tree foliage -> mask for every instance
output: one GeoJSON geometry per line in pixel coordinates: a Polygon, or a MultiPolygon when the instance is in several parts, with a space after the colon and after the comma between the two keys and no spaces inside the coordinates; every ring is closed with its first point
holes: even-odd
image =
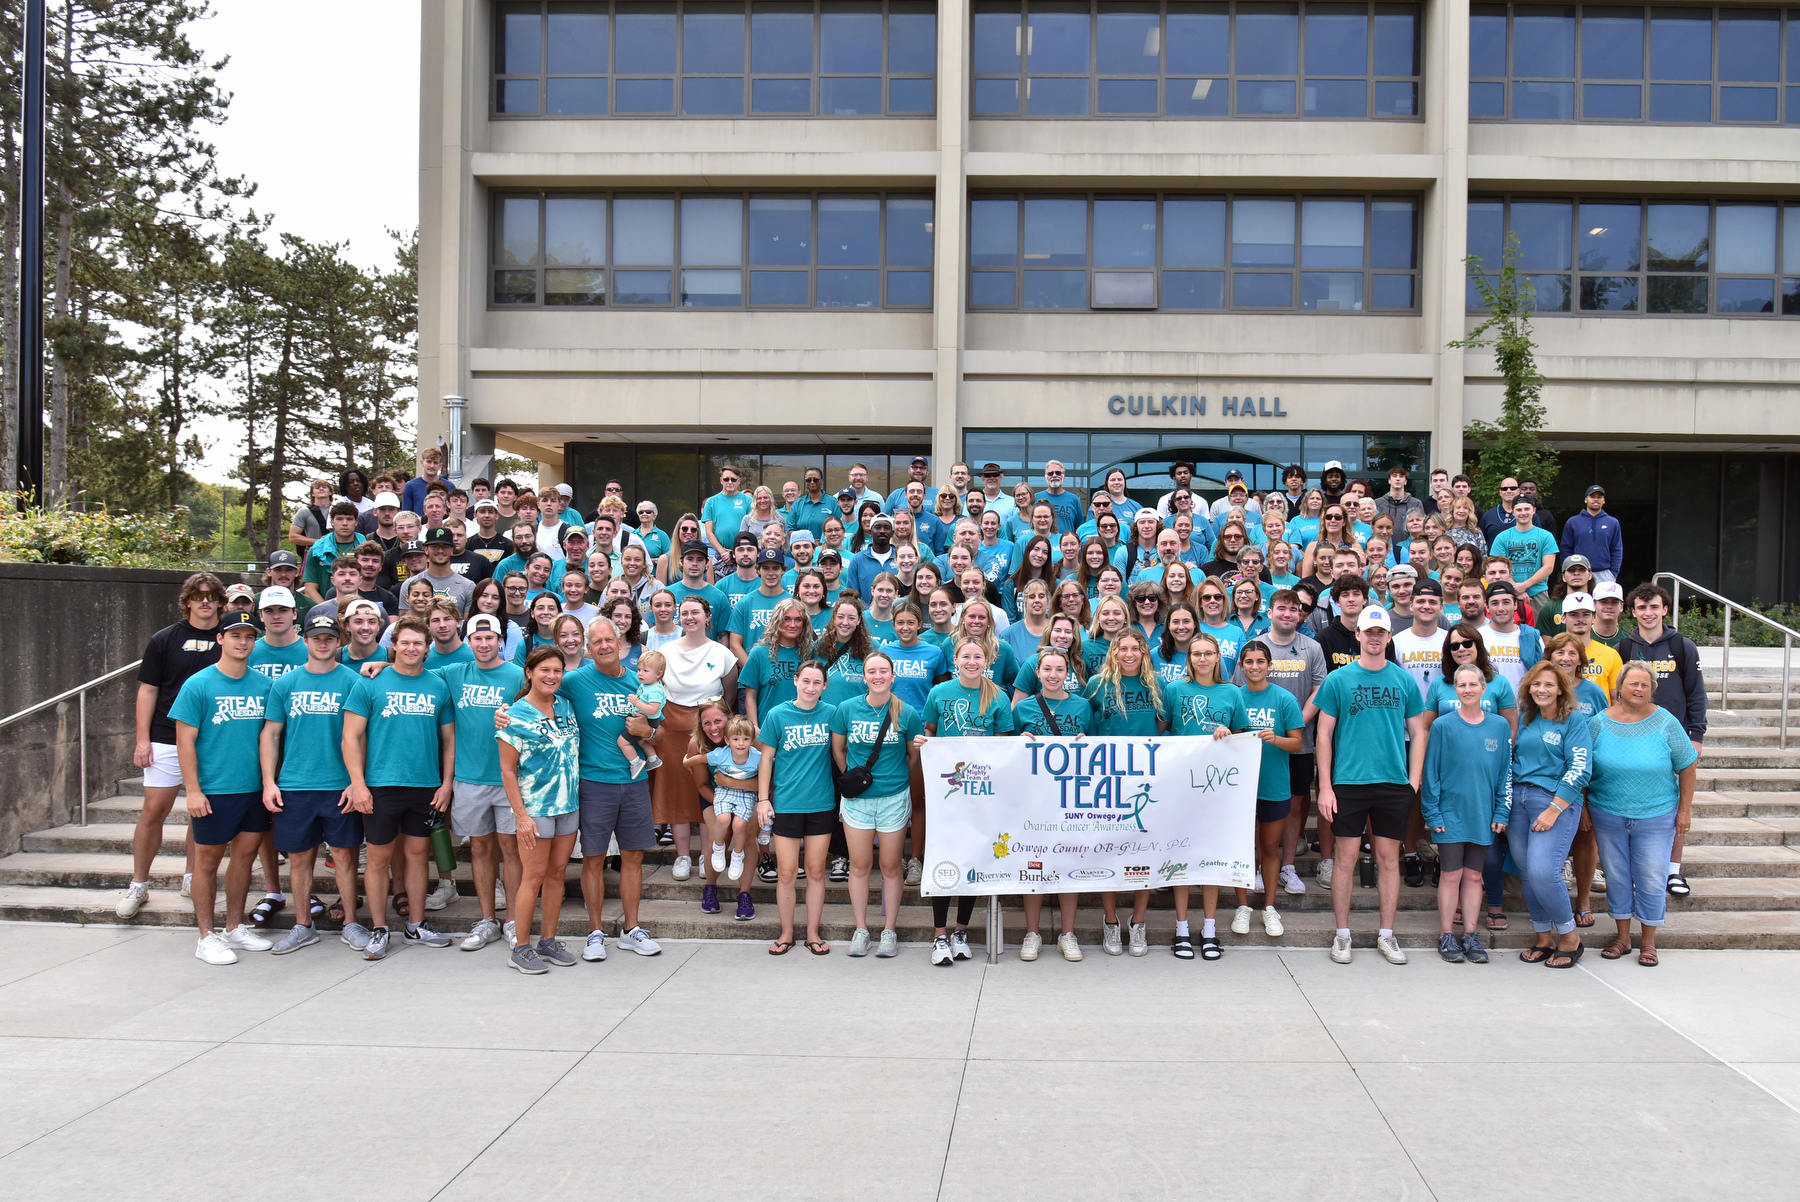
{"type": "Polygon", "coordinates": [[[1539,437],[1547,416],[1540,397],[1544,380],[1535,363],[1535,346],[1530,325],[1536,292],[1529,277],[1519,272],[1520,249],[1516,233],[1508,233],[1498,276],[1486,274],[1486,266],[1478,255],[1467,255],[1464,261],[1490,315],[1460,340],[1451,341],[1450,347],[1465,349],[1491,348],[1505,385],[1500,422],[1472,421],[1464,428],[1467,439],[1478,445],[1478,457],[1471,471],[1474,494],[1483,506],[1498,503],[1500,481],[1508,476],[1535,479],[1541,495],[1548,495],[1559,470],[1559,454],[1539,437]]]}

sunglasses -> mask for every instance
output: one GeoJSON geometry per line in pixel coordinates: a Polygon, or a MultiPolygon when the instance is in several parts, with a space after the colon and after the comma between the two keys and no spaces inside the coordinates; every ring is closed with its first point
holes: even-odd
{"type": "Polygon", "coordinates": [[[1148,604],[1153,605],[1159,604],[1159,599],[1153,596],[1139,597],[1136,603],[1140,605],[1148,604]]]}
{"type": "Polygon", "coordinates": [[[1467,641],[1450,641],[1445,644],[1447,649],[1453,651],[1474,648],[1477,644],[1467,641]]]}

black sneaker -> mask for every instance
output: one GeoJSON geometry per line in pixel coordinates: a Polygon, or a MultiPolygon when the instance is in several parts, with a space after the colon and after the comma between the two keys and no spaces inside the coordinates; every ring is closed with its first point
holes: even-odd
{"type": "Polygon", "coordinates": [[[849,861],[847,856],[838,856],[830,859],[828,877],[831,882],[842,882],[847,881],[849,874],[849,861]]]}
{"type": "Polygon", "coordinates": [[[765,883],[775,883],[778,879],[778,873],[776,861],[772,855],[764,855],[759,861],[756,871],[759,880],[765,883]]]}
{"type": "Polygon", "coordinates": [[[659,824],[654,827],[655,841],[658,846],[671,846],[674,842],[672,827],[667,824],[659,824]]]}
{"type": "Polygon", "coordinates": [[[1407,853],[1403,859],[1403,880],[1408,887],[1419,887],[1423,885],[1425,873],[1422,859],[1417,853],[1407,853]]]}

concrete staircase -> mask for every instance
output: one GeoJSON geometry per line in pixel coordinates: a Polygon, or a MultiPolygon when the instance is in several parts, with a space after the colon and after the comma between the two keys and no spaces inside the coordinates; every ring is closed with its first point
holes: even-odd
{"type": "MultiPolygon", "coordinates": [[[[1800,948],[1800,728],[1786,751],[1777,747],[1780,677],[1739,668],[1732,673],[1729,708],[1721,704],[1714,672],[1710,731],[1701,764],[1695,819],[1683,862],[1693,895],[1670,901],[1670,919],[1658,942],[1668,948],[1800,948]]],[[[27,835],[19,852],[0,859],[0,919],[117,924],[114,908],[130,877],[130,837],[142,803],[142,779],[121,780],[116,794],[89,805],[90,826],[68,825],[27,835]]],[[[748,882],[757,913],[751,921],[734,920],[735,898],[721,882],[721,913],[701,913],[702,880],[697,870],[686,883],[672,879],[672,849],[647,853],[641,923],[659,938],[772,939],[778,932],[774,885],[748,882]]],[[[179,896],[187,815],[179,799],[164,831],[166,847],[153,865],[150,899],[133,922],[139,925],[193,926],[192,904],[179,896]]],[[[1325,946],[1335,925],[1328,897],[1311,878],[1317,855],[1303,851],[1297,867],[1309,886],[1306,895],[1281,897],[1286,946],[1325,946]]],[[[1402,888],[1396,932],[1407,947],[1434,947],[1437,934],[1436,893],[1428,878],[1424,888],[1402,888]]],[[[456,874],[461,897],[431,919],[442,930],[463,932],[480,916],[464,848],[456,874]]],[[[932,929],[930,905],[911,887],[903,896],[899,927],[903,942],[928,940],[932,929]]],[[[824,928],[829,939],[846,940],[853,929],[846,884],[828,883],[824,928]]],[[[1530,925],[1522,900],[1508,892],[1509,930],[1487,933],[1492,946],[1517,947],[1531,943],[1530,925]]],[[[588,930],[575,863],[571,863],[560,934],[579,937],[588,930]]],[[[1153,893],[1149,932],[1153,944],[1166,943],[1174,928],[1171,895],[1153,893]]],[[[1221,939],[1226,945],[1269,946],[1257,917],[1250,936],[1233,936],[1227,928],[1233,904],[1229,891],[1221,900],[1221,939]]],[[[1099,942],[1101,902],[1084,898],[1076,928],[1085,947],[1099,942]]],[[[1358,887],[1354,904],[1359,941],[1375,926],[1376,891],[1358,887]]],[[[1595,947],[1612,936],[1603,893],[1594,895],[1598,922],[1586,935],[1595,947]]],[[[608,871],[606,926],[616,932],[621,918],[616,873],[608,871]]],[[[1007,898],[1005,921],[1007,941],[1014,946],[1024,929],[1017,898],[1007,898]]],[[[985,926],[986,905],[978,902],[971,931],[979,938],[985,926]]],[[[1047,898],[1046,934],[1055,932],[1054,901],[1047,898]]],[[[1790,699],[1791,713],[1800,720],[1799,686],[1790,699]]],[[[334,887],[321,857],[319,886],[334,887]]],[[[291,925],[290,910],[277,914],[276,927],[291,925]]],[[[879,927],[878,879],[872,917],[879,927]]],[[[253,874],[253,891],[262,889],[260,868],[253,874]]]]}

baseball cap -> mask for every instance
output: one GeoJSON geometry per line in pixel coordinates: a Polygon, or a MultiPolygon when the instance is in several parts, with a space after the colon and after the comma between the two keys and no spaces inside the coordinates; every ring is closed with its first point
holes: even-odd
{"type": "Polygon", "coordinates": [[[891,529],[893,528],[894,524],[892,517],[885,514],[876,514],[871,519],[870,525],[872,530],[875,526],[884,525],[891,529]]]}
{"type": "Polygon", "coordinates": [[[554,486],[554,491],[560,496],[566,499],[572,498],[573,494],[572,487],[565,483],[560,483],[554,486]]]}
{"type": "Polygon", "coordinates": [[[1599,495],[1603,496],[1606,495],[1606,491],[1600,484],[1595,484],[1586,489],[1585,496],[1599,495]]]}
{"type": "Polygon", "coordinates": [[[401,545],[402,558],[415,554],[424,555],[424,547],[422,543],[417,540],[409,540],[401,545]]]}
{"type": "MultiPolygon", "coordinates": [[[[748,532],[741,532],[734,538],[733,547],[742,546],[750,546],[755,547],[760,545],[757,536],[748,532]]],[[[693,545],[692,541],[684,546],[684,554],[686,545],[693,545]]]]}
{"type": "Polygon", "coordinates": [[[1326,462],[1322,470],[1327,471],[1335,469],[1343,471],[1343,464],[1337,460],[1332,460],[1326,462]]]}
{"type": "Polygon", "coordinates": [[[491,509],[497,512],[499,508],[496,501],[491,498],[483,498],[476,501],[472,507],[473,510],[491,509]]]}
{"type": "Polygon", "coordinates": [[[284,587],[278,586],[272,586],[262,590],[258,600],[258,610],[276,607],[296,608],[295,599],[291,591],[284,587]]]}
{"type": "Polygon", "coordinates": [[[303,625],[304,637],[310,637],[315,634],[329,634],[337,638],[340,634],[336,619],[328,615],[309,615],[303,625]]]}
{"type": "Polygon", "coordinates": [[[255,633],[257,629],[256,625],[247,614],[240,611],[230,611],[223,619],[217,629],[219,634],[238,629],[248,629],[255,633]]]}
{"type": "Polygon", "coordinates": [[[341,616],[346,619],[364,611],[372,613],[379,618],[385,619],[386,615],[381,605],[373,600],[359,597],[351,600],[341,608],[341,616]]]}
{"type": "Polygon", "coordinates": [[[254,599],[257,591],[247,584],[237,583],[226,587],[225,598],[227,602],[245,598],[254,599]]]}
{"type": "Polygon", "coordinates": [[[988,462],[983,465],[980,473],[984,476],[997,475],[1004,475],[1003,468],[999,464],[992,462],[988,462]]]}
{"type": "Polygon", "coordinates": [[[796,548],[804,544],[816,544],[818,540],[810,531],[804,528],[795,530],[789,537],[789,548],[796,548]]]}
{"type": "Polygon", "coordinates": [[[1388,570],[1388,577],[1390,581],[1398,577],[1418,579],[1418,571],[1410,564],[1398,564],[1388,570]]]}
{"type": "Polygon", "coordinates": [[[1594,597],[1587,593],[1575,592],[1567,595],[1562,607],[1564,613],[1581,610],[1591,612],[1595,611],[1596,606],[1594,597]]]}
{"type": "Polygon", "coordinates": [[[1562,566],[1565,571],[1568,567],[1576,565],[1592,570],[1591,562],[1585,556],[1579,555],[1571,555],[1564,559],[1562,566]]]}
{"type": "Polygon", "coordinates": [[[836,499],[841,500],[855,500],[857,494],[851,489],[847,487],[840,490],[836,493],[836,499]]]}
{"type": "MultiPolygon", "coordinates": [[[[1426,578],[1418,581],[1414,593],[1415,597],[1428,595],[1442,598],[1443,590],[1438,581],[1426,578]]],[[[1390,571],[1390,581],[1394,574],[1390,571]]]]}
{"type": "Polygon", "coordinates": [[[400,500],[392,491],[378,493],[373,500],[374,508],[380,508],[386,506],[398,509],[400,505],[400,500]]]}
{"type": "Polygon", "coordinates": [[[504,632],[500,620],[495,614],[476,614],[469,618],[466,624],[465,632],[466,636],[471,636],[479,631],[484,630],[503,636],[504,632]]]}
{"type": "Polygon", "coordinates": [[[927,458],[923,456],[914,456],[911,461],[911,465],[918,466],[929,466],[929,462],[927,458]]]}
{"type": "Polygon", "coordinates": [[[1228,470],[1225,474],[1224,479],[1227,482],[1234,480],[1242,481],[1244,478],[1238,469],[1233,468],[1228,470]]]}
{"type": "Polygon", "coordinates": [[[451,531],[445,527],[436,527],[426,533],[422,543],[426,546],[437,545],[454,546],[454,537],[451,531]]]}
{"type": "Polygon", "coordinates": [[[1387,610],[1379,606],[1368,606],[1362,610],[1358,618],[1358,631],[1378,628],[1391,632],[1393,627],[1387,610]]]}
{"type": "Polygon", "coordinates": [[[1624,601],[1624,593],[1622,587],[1614,582],[1605,582],[1598,585],[1591,595],[1596,602],[1601,599],[1610,599],[1624,601]]]}
{"type": "Polygon", "coordinates": [[[758,567],[770,564],[785,566],[786,558],[779,550],[768,548],[759,552],[756,562],[758,567]]]}
{"type": "Polygon", "coordinates": [[[1516,591],[1511,583],[1502,581],[1490,581],[1483,588],[1484,597],[1491,597],[1500,593],[1517,598],[1516,591]]]}
{"type": "Polygon", "coordinates": [[[564,544],[571,539],[579,537],[585,540],[589,537],[587,529],[579,524],[571,524],[568,530],[564,531],[563,540],[564,544]]]}
{"type": "Polygon", "coordinates": [[[282,549],[271,552],[268,562],[268,568],[281,567],[300,567],[300,561],[293,551],[282,549]]]}
{"type": "MultiPolygon", "coordinates": [[[[705,543],[699,540],[690,540],[682,544],[681,551],[682,558],[694,554],[706,556],[710,554],[705,543]]],[[[754,536],[749,536],[749,545],[756,545],[754,536]]]]}
{"type": "Polygon", "coordinates": [[[817,556],[817,562],[821,563],[829,561],[842,563],[842,558],[840,552],[834,548],[827,547],[820,551],[817,556]]]}

